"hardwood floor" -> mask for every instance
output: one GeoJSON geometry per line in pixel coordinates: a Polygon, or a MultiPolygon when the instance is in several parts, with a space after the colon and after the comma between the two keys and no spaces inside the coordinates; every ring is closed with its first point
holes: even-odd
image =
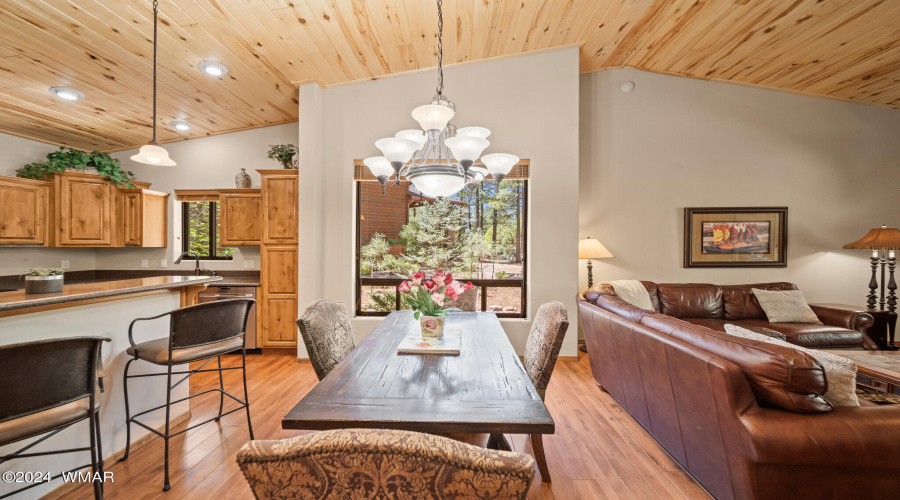
{"type": "MultiPolygon", "coordinates": [[[[609,395],[599,390],[590,374],[587,356],[582,354],[580,360],[565,360],[558,362],[547,393],[547,405],[556,423],[556,434],[544,437],[544,444],[553,484],[543,484],[538,473],[528,497],[532,499],[706,499],[710,496],[677,466],[656,443],[609,395]]],[[[236,452],[249,439],[244,412],[236,412],[215,423],[203,425],[171,440],[170,469],[172,490],[162,493],[163,440],[156,439],[134,452],[127,461],[111,466],[115,481],[106,485],[106,498],[150,499],[155,498],[226,499],[254,498],[235,462],[236,452]]],[[[280,419],[318,382],[310,364],[296,362],[294,356],[268,354],[248,356],[248,379],[255,438],[260,439],[282,439],[305,433],[281,429],[280,419]]],[[[214,393],[192,400],[192,420],[179,425],[176,430],[211,417],[218,409],[219,399],[214,393]]],[[[218,386],[216,373],[204,373],[191,377],[191,392],[195,393],[218,386]]],[[[530,442],[525,435],[507,435],[515,451],[531,453],[530,442]]],[[[226,390],[239,394],[240,371],[225,371],[226,390]]],[[[67,499],[93,499],[91,486],[85,485],[63,497],[67,499]]],[[[227,356],[223,364],[233,366],[239,363],[239,356],[227,356]]],[[[469,436],[467,441],[484,440],[487,436],[469,436]]],[[[226,397],[226,411],[230,408],[226,397]]]]}

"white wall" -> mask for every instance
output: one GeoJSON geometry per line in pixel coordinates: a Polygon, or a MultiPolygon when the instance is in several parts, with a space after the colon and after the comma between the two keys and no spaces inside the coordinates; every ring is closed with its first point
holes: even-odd
{"type": "MultiPolygon", "coordinates": [[[[578,79],[578,48],[567,48],[549,52],[445,68],[445,93],[458,105],[454,122],[458,127],[477,125],[492,129],[490,152],[508,152],[531,160],[528,244],[528,320],[501,320],[514,346],[521,351],[537,306],[549,300],[559,300],[568,305],[572,332],[577,330],[574,296],[577,291],[578,79]]],[[[377,139],[390,136],[400,129],[417,128],[417,124],[410,116],[411,109],[430,101],[436,81],[436,72],[424,72],[324,89],[311,84],[300,87],[300,199],[300,311],[319,298],[327,297],[346,302],[350,308],[355,302],[354,269],[355,222],[353,161],[380,154],[373,144],[377,139]]],[[[364,337],[380,322],[380,318],[359,318],[355,320],[357,339],[364,337]]],[[[576,355],[576,335],[569,334],[560,353],[565,356],[576,355]]],[[[306,356],[301,345],[299,356],[306,356]]]]}
{"type": "MultiPolygon", "coordinates": [[[[660,75],[626,68],[581,75],[579,235],[597,237],[616,257],[594,262],[595,283],[605,279],[643,279],[660,282],[747,283],[780,280],[796,282],[809,300],[864,305],[869,275],[868,252],[841,250],[842,245],[862,237],[869,229],[882,225],[900,226],[900,214],[897,187],[900,183],[900,114],[899,110],[736,85],[660,75]],[[683,269],[683,208],[705,206],[788,206],[788,267],[779,269],[683,269]],[[626,81],[636,82],[633,93],[622,92],[619,85],[626,81]]],[[[579,274],[580,288],[586,288],[586,266],[582,261],[579,274]]]]}

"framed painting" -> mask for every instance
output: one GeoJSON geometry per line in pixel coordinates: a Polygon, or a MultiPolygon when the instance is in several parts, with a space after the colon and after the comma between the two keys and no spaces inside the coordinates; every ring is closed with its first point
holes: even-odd
{"type": "Polygon", "coordinates": [[[739,208],[685,208],[684,267],[787,267],[787,207],[741,207],[739,208]]]}

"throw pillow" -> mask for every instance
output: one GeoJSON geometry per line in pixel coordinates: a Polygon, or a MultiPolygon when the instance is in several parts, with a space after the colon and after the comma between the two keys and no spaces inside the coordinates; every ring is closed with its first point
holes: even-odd
{"type": "Polygon", "coordinates": [[[824,369],[827,383],[827,389],[823,398],[834,406],[859,406],[856,390],[857,365],[851,360],[825,351],[809,349],[791,344],[770,336],[765,335],[731,324],[725,324],[726,333],[738,337],[785,346],[807,353],[815,359],[824,369]]]}
{"type": "Polygon", "coordinates": [[[809,306],[805,298],[800,290],[785,290],[781,291],[769,290],[764,290],[753,288],[752,292],[759,302],[761,307],[768,317],[769,322],[778,323],[820,323],[819,319],[809,306]]]}

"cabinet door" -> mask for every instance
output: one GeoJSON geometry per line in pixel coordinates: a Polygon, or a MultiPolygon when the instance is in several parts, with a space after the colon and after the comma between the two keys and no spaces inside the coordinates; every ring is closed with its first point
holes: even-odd
{"type": "Polygon", "coordinates": [[[116,205],[114,201],[117,193],[113,184],[95,175],[75,173],[55,174],[55,214],[57,246],[113,246],[113,228],[116,218],[113,209],[116,205]]]}
{"type": "Polygon", "coordinates": [[[263,243],[270,244],[289,244],[298,242],[298,202],[299,184],[296,170],[287,170],[283,171],[261,171],[262,183],[263,243]]]}
{"type": "Polygon", "coordinates": [[[258,190],[253,189],[254,193],[240,194],[220,194],[220,241],[222,246],[237,246],[260,245],[262,233],[262,199],[258,190]]]}
{"type": "Polygon", "coordinates": [[[130,192],[126,192],[123,197],[124,211],[123,209],[124,223],[124,245],[141,245],[143,240],[142,235],[143,208],[142,197],[140,193],[130,192]]]}
{"type": "Polygon", "coordinates": [[[259,339],[260,347],[295,347],[297,343],[297,327],[295,322],[298,316],[297,271],[298,250],[296,246],[263,246],[261,253],[261,277],[262,307],[258,310],[261,317],[261,333],[259,339]]]}
{"type": "Polygon", "coordinates": [[[47,240],[49,189],[50,183],[25,179],[11,178],[0,178],[0,244],[28,244],[47,245],[47,240]]]}
{"type": "Polygon", "coordinates": [[[122,190],[124,227],[124,245],[147,247],[167,247],[168,199],[168,194],[147,190],[122,190]]]}

